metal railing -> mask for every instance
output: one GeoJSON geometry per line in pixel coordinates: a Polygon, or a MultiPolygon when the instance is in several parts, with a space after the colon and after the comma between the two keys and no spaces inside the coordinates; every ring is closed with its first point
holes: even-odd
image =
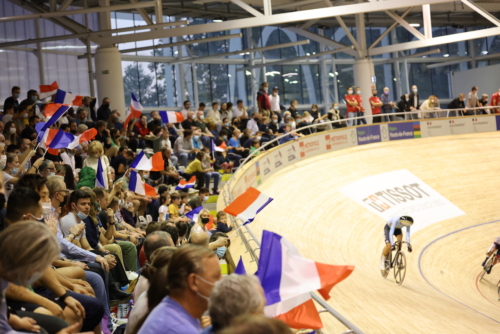
{"type": "MultiPolygon", "coordinates": [[[[259,240],[252,231],[249,225],[242,225],[244,222],[237,218],[230,216],[229,217],[236,229],[236,231],[246,249],[245,253],[249,253],[252,259],[251,262],[258,261],[259,257],[256,251],[260,249],[261,245],[259,240]],[[255,242],[255,247],[250,246],[250,242],[255,242]],[[250,236],[247,240],[246,233],[250,236]]],[[[319,310],[318,313],[328,312],[347,328],[349,329],[341,334],[351,333],[360,334],[364,334],[364,332],[339,313],[325,301],[312,291],[311,296],[323,309],[319,310]]],[[[378,117],[404,116],[404,118],[411,115],[411,119],[407,120],[401,120],[402,122],[407,121],[431,120],[442,117],[424,118],[419,118],[418,115],[423,115],[439,113],[446,113],[447,118],[452,110],[457,114],[465,109],[439,109],[437,110],[420,110],[409,112],[405,112],[382,114],[378,117]],[[415,114],[418,118],[413,118],[415,114]]],[[[228,181],[221,194],[226,207],[235,199],[230,188],[237,174],[254,155],[250,155],[243,160],[240,165],[235,171],[232,178],[228,181]]],[[[333,124],[342,123],[352,120],[365,119],[371,116],[361,116],[352,118],[313,124],[295,130],[295,131],[328,126],[331,130],[333,124]]],[[[264,151],[274,143],[291,134],[287,133],[277,137],[267,142],[257,150],[260,153],[264,151]]],[[[495,109],[498,107],[483,107],[479,108],[469,108],[466,110],[474,110],[495,109]]],[[[340,129],[346,129],[351,127],[341,127],[340,129]]],[[[378,124],[383,124],[388,122],[383,122],[378,124]]]]}

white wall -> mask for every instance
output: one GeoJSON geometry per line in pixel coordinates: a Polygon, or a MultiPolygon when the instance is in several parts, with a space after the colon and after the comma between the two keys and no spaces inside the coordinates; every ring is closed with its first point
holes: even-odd
{"type": "Polygon", "coordinates": [[[471,90],[472,86],[478,86],[479,90],[478,93],[478,98],[482,94],[487,93],[491,99],[491,95],[500,89],[500,65],[494,65],[474,69],[450,73],[452,86],[453,97],[457,97],[461,93],[468,94],[471,90]]]}

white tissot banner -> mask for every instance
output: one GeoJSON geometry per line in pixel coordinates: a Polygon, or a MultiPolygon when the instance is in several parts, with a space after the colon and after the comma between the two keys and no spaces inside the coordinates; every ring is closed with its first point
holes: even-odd
{"type": "Polygon", "coordinates": [[[350,184],[339,191],[362,206],[386,220],[395,216],[410,215],[415,219],[415,223],[412,229],[412,233],[438,222],[465,214],[466,213],[455,205],[409,171],[407,170],[398,170],[366,177],[350,184]]]}

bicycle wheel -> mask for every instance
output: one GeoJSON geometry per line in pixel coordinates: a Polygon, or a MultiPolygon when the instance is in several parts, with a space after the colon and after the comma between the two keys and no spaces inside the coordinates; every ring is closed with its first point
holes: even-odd
{"type": "Polygon", "coordinates": [[[487,261],[480,276],[479,280],[483,280],[482,279],[488,270],[489,270],[493,263],[494,256],[490,256],[490,257],[487,261]]]}
{"type": "Polygon", "coordinates": [[[405,254],[402,252],[398,252],[396,255],[394,263],[394,276],[395,282],[399,285],[401,285],[405,277],[406,269],[406,261],[405,254]]]}
{"type": "MultiPolygon", "coordinates": [[[[388,276],[390,269],[390,264],[392,260],[392,253],[391,251],[387,257],[386,262],[386,269],[384,270],[381,269],[381,273],[384,279],[385,278],[388,276]]],[[[383,255],[381,255],[381,260],[383,259],[383,255]]]]}

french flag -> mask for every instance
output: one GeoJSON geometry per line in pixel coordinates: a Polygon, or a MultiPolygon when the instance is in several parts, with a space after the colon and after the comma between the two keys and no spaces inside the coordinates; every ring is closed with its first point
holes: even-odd
{"type": "Polygon", "coordinates": [[[73,142],[66,148],[73,149],[80,145],[81,143],[89,141],[93,139],[94,139],[98,132],[95,128],[91,128],[78,136],[75,136],[73,142]]]}
{"type": "Polygon", "coordinates": [[[247,191],[239,196],[227,207],[223,211],[229,214],[242,220],[245,225],[252,222],[257,214],[265,208],[273,199],[263,194],[255,188],[250,187],[247,191]]]}
{"type": "Polygon", "coordinates": [[[57,93],[58,87],[57,81],[54,81],[52,84],[48,85],[40,85],[39,88],[40,92],[39,94],[40,100],[44,99],[57,93]]]}
{"type": "MultiPolygon", "coordinates": [[[[59,149],[66,148],[73,142],[75,137],[73,134],[65,132],[59,129],[60,130],[56,130],[56,132],[51,141],[45,144],[50,148],[55,149],[59,149]]],[[[50,129],[51,134],[53,130],[54,129],[50,129]]],[[[50,138],[50,133],[49,136],[50,138]]]]}
{"type": "MultiPolygon", "coordinates": [[[[60,105],[58,106],[54,106],[53,109],[57,108],[53,114],[50,117],[38,131],[42,132],[44,131],[54,124],[69,110],[70,106],[68,105],[60,105]]],[[[40,124],[39,122],[37,125],[40,124]]]]}
{"type": "Polygon", "coordinates": [[[157,194],[155,188],[143,182],[140,175],[136,172],[132,170],[130,173],[129,187],[129,191],[130,190],[138,194],[148,196],[156,196],[157,194]]]}
{"type": "Polygon", "coordinates": [[[95,182],[95,187],[101,187],[107,189],[107,185],[105,185],[104,171],[102,166],[102,162],[101,161],[102,157],[101,156],[98,160],[98,165],[95,182]]]}
{"type": "Polygon", "coordinates": [[[226,150],[227,146],[224,141],[222,142],[220,146],[216,146],[214,140],[212,140],[212,151],[219,152],[224,152],[226,150]]]}
{"type": "Polygon", "coordinates": [[[354,271],[354,266],[338,266],[319,263],[302,257],[294,245],[276,233],[264,230],[262,238],[261,250],[257,273],[265,293],[267,303],[265,309],[266,316],[280,319],[292,328],[305,328],[318,329],[324,327],[310,294],[317,289],[327,301],[331,289],[337,284],[349,276],[354,271]]]}
{"type": "Polygon", "coordinates": [[[81,106],[82,104],[83,96],[80,96],[65,92],[65,91],[58,89],[55,98],[55,103],[68,104],[76,106],[81,106]]]}
{"type": "Polygon", "coordinates": [[[128,123],[133,119],[131,118],[140,118],[142,114],[143,108],[139,101],[132,92],[131,95],[131,101],[129,110],[128,110],[126,119],[124,123],[124,128],[127,128],[128,123]]]}
{"type": "Polygon", "coordinates": [[[180,181],[178,185],[176,186],[175,190],[180,190],[185,189],[192,188],[195,186],[196,180],[196,176],[192,176],[190,180],[189,181],[181,180],[180,181]]]}
{"type": "MultiPolygon", "coordinates": [[[[200,206],[190,211],[183,216],[187,217],[194,222],[196,222],[198,221],[198,217],[201,211],[204,209],[203,206],[200,206]]],[[[208,231],[212,229],[214,225],[214,218],[212,214],[210,214],[210,218],[208,223],[205,226],[208,231]]]]}
{"type": "Polygon", "coordinates": [[[159,115],[161,116],[163,123],[167,124],[168,123],[179,123],[183,121],[184,120],[184,116],[180,112],[166,111],[159,111],[159,115]]]}
{"type": "Polygon", "coordinates": [[[155,171],[159,171],[164,170],[164,165],[165,163],[161,152],[155,153],[149,160],[145,153],[143,149],[137,156],[130,166],[132,168],[139,170],[155,171]]]}

